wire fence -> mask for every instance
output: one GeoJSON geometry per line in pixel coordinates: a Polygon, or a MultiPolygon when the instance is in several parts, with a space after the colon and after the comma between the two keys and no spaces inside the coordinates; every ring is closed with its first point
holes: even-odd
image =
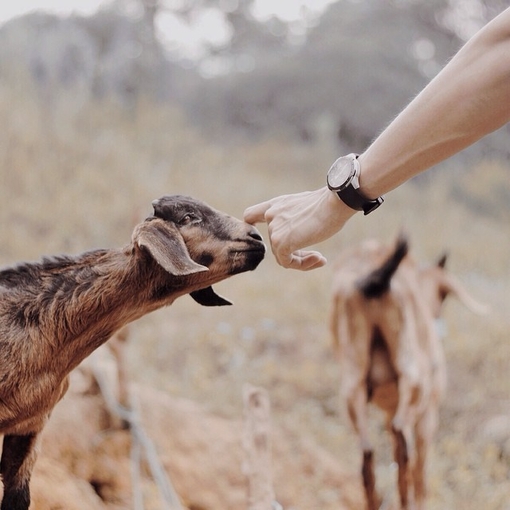
{"type": "MultiPolygon", "coordinates": [[[[120,419],[124,427],[130,430],[132,439],[130,456],[131,466],[133,510],[145,510],[142,477],[142,464],[146,462],[152,479],[158,490],[162,504],[161,510],[186,510],[181,501],[158,455],[156,446],[144,429],[140,414],[140,407],[132,393],[128,391],[129,408],[119,402],[112,385],[101,363],[92,362],[89,366],[101,392],[110,415],[120,419]]],[[[284,510],[282,506],[276,499],[273,484],[271,444],[271,416],[270,401],[267,390],[247,384],[243,388],[244,416],[243,440],[242,444],[244,455],[242,468],[247,480],[247,510],[284,510]]],[[[117,378],[122,377],[122,359],[118,350],[112,349],[116,362],[117,378]]],[[[125,382],[119,381],[121,387],[125,382]]]]}

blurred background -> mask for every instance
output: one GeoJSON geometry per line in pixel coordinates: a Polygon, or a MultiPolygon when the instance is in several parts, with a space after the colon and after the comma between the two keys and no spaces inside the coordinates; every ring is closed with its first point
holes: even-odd
{"type": "MultiPolygon", "coordinates": [[[[121,246],[129,242],[133,225],[151,213],[150,201],[165,194],[186,193],[240,218],[247,206],[276,195],[323,187],[328,166],[341,154],[362,151],[470,36],[509,4],[498,0],[137,0],[41,2],[4,2],[0,9],[0,264],[6,265],[48,254],[81,252],[92,248],[121,246]]],[[[510,289],[510,130],[507,126],[390,194],[375,215],[354,218],[339,235],[317,247],[332,261],[346,247],[372,236],[390,244],[402,227],[409,233],[413,253],[426,264],[448,251],[450,269],[478,299],[492,307],[488,317],[474,316],[452,300],[444,309],[448,332],[445,342],[449,372],[449,387],[429,468],[431,510],[449,508],[505,510],[510,509],[510,320],[507,303],[510,289]]],[[[246,381],[269,390],[275,425],[330,452],[347,471],[358,475],[361,455],[338,395],[338,370],[331,353],[327,323],[332,265],[305,274],[279,268],[270,254],[257,271],[222,282],[216,290],[235,302],[233,307],[209,310],[186,298],[133,324],[128,355],[132,379],[174,395],[190,398],[223,417],[239,417],[242,413],[241,388],[246,381]]],[[[331,509],[331,489],[305,472],[299,483],[304,509],[331,509]]],[[[376,414],[381,484],[394,476],[388,439],[376,414]]],[[[392,490],[389,480],[382,492],[392,490]]]]}

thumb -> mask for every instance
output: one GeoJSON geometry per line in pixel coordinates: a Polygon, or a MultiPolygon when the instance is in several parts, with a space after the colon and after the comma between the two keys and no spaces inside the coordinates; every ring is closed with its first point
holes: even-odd
{"type": "Polygon", "coordinates": [[[252,206],[247,208],[244,212],[244,221],[251,224],[266,222],[265,215],[266,211],[271,207],[271,201],[267,201],[252,206]]]}

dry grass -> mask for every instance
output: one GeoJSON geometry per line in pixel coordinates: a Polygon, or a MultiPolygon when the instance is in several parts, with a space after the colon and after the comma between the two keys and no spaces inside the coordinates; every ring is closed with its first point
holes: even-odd
{"type": "MultiPolygon", "coordinates": [[[[84,105],[81,111],[70,100],[43,108],[28,98],[0,88],[0,119],[5,133],[0,140],[0,220],[3,226],[0,247],[1,264],[40,258],[41,254],[64,252],[72,253],[100,246],[120,245],[128,241],[134,221],[150,213],[150,200],[166,193],[189,193],[239,217],[246,206],[277,194],[322,186],[326,169],[336,155],[332,147],[299,147],[284,139],[266,141],[250,146],[212,145],[189,127],[177,110],[144,103],[127,115],[111,104],[84,105]]],[[[238,416],[242,413],[241,390],[243,382],[261,385],[270,392],[275,420],[295,436],[309,437],[333,453],[354,473],[359,467],[359,451],[338,397],[338,370],[331,357],[326,323],[329,306],[330,267],[304,274],[281,269],[270,255],[257,271],[221,283],[216,290],[235,302],[235,306],[218,309],[202,308],[190,299],[182,298],[171,307],[144,318],[134,325],[131,346],[131,369],[134,378],[171,392],[205,403],[211,410],[227,416],[238,416]]],[[[451,268],[479,298],[493,306],[488,317],[474,317],[452,301],[445,310],[450,332],[446,341],[450,383],[448,395],[443,407],[440,434],[430,461],[430,509],[508,510],[510,489],[510,443],[505,446],[483,432],[487,422],[500,414],[510,418],[510,350],[508,309],[510,240],[507,221],[477,214],[475,210],[451,199],[452,173],[447,170],[419,188],[409,183],[390,195],[378,214],[354,219],[340,235],[320,246],[331,260],[342,248],[371,235],[389,242],[403,226],[411,235],[412,246],[419,259],[430,262],[446,248],[451,254],[451,268]]],[[[380,438],[380,482],[389,498],[394,476],[387,439],[377,418],[374,422],[374,436],[380,438]]],[[[492,173],[499,187],[508,187],[508,168],[487,164],[484,168],[485,189],[489,192],[492,173]]],[[[310,492],[317,493],[317,508],[328,510],[327,498],[304,473],[298,484],[308,483],[310,492]]]]}

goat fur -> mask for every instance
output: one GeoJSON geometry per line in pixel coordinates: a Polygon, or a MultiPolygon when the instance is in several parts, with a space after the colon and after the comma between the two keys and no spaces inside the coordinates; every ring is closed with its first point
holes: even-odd
{"type": "Polygon", "coordinates": [[[193,198],[175,195],[163,197],[153,202],[154,214],[135,227],[130,244],[121,249],[99,249],[76,256],[48,257],[37,263],[23,263],[0,271],[0,433],[4,435],[0,467],[4,488],[1,510],[27,510],[30,504],[29,480],[36,458],[38,438],[53,408],[66,392],[69,372],[124,325],[154,310],[173,303],[176,298],[189,294],[202,305],[215,306],[231,304],[212,290],[212,285],[233,275],[255,269],[264,257],[265,249],[261,236],[253,226],[220,212],[193,198]]]}
{"type": "Polygon", "coordinates": [[[486,308],[471,297],[459,281],[445,270],[445,256],[435,265],[421,268],[408,252],[408,240],[401,234],[394,246],[386,246],[374,240],[367,240],[359,246],[347,251],[340,257],[334,270],[333,293],[330,321],[330,327],[335,351],[341,367],[342,395],[346,402],[350,419],[358,435],[363,453],[362,474],[368,510],[379,509],[380,500],[375,487],[373,448],[368,429],[368,403],[373,403],[386,413],[388,428],[393,437],[395,460],[398,465],[398,486],[401,509],[423,510],[425,503],[425,467],[426,457],[437,427],[439,406],[446,387],[446,362],[441,339],[436,327],[444,300],[449,295],[453,295],[474,312],[485,313],[486,308]]]}

